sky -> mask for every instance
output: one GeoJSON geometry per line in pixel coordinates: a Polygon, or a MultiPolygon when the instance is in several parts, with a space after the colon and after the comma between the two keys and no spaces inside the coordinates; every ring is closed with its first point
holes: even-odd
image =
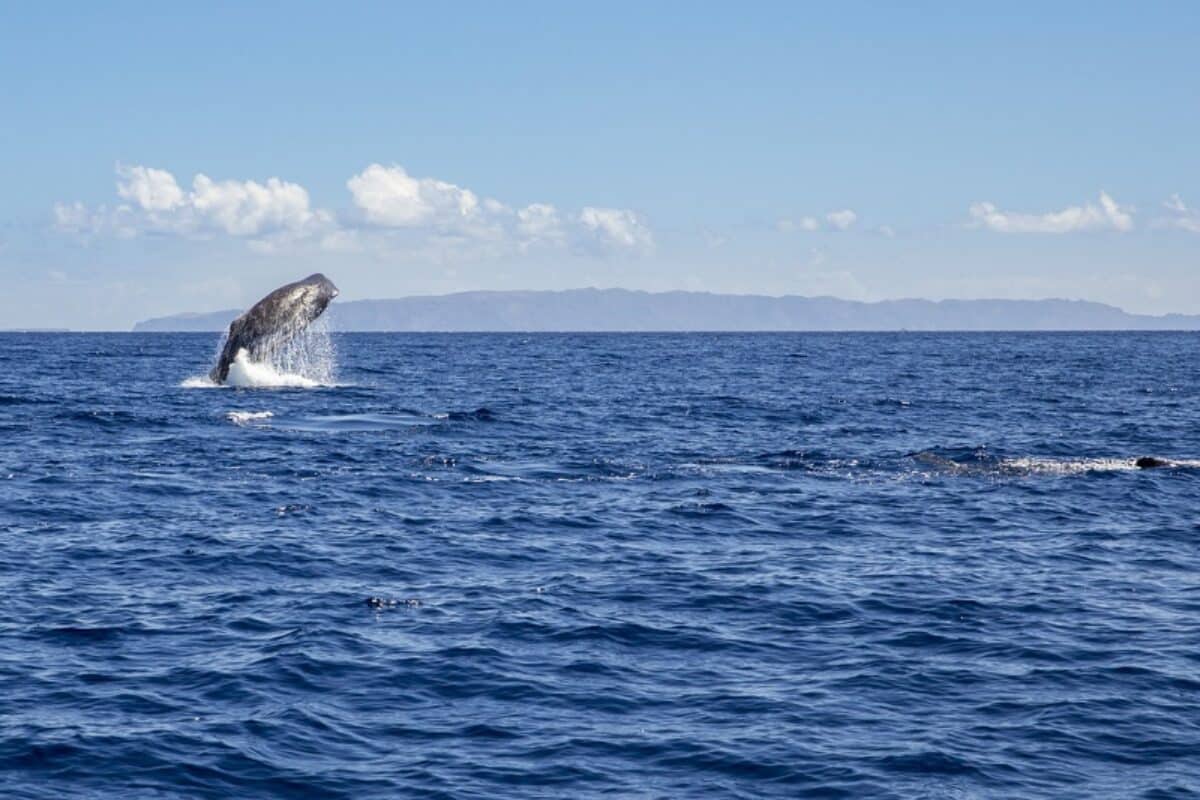
{"type": "Polygon", "coordinates": [[[321,270],[340,286],[341,301],[482,289],[563,289],[585,286],[854,298],[1059,298],[1098,300],[1140,313],[1200,313],[1200,3],[624,3],[26,3],[0,2],[0,326],[122,330],[149,316],[244,307],[281,283],[321,270]]]}

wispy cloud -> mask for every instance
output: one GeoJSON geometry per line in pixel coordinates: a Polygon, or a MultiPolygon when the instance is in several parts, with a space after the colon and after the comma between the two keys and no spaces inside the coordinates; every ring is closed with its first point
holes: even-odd
{"type": "Polygon", "coordinates": [[[714,250],[721,248],[728,244],[730,240],[728,236],[708,228],[702,228],[700,233],[707,247],[714,250]]]}
{"type": "Polygon", "coordinates": [[[1200,233],[1200,210],[1189,208],[1184,202],[1179,194],[1174,194],[1162,205],[1172,213],[1168,216],[1159,220],[1158,224],[1163,227],[1170,227],[1194,233],[1200,233]]]}
{"type": "Polygon", "coordinates": [[[858,216],[853,210],[847,209],[842,209],[828,213],[825,218],[829,226],[837,230],[843,231],[848,229],[856,223],[858,216]]]}
{"type": "Polygon", "coordinates": [[[822,230],[845,231],[852,227],[858,220],[858,216],[856,212],[850,209],[841,209],[828,212],[821,218],[814,216],[803,216],[795,218],[783,218],[778,220],[775,225],[776,229],[784,233],[801,232],[814,232],[822,230]]]}
{"type": "Polygon", "coordinates": [[[1098,206],[1090,203],[1040,214],[999,210],[994,204],[987,202],[974,203],[969,209],[974,226],[1001,233],[1025,233],[1062,234],[1075,232],[1108,230],[1120,232],[1131,231],[1134,226],[1132,209],[1120,206],[1107,193],[1101,192],[1098,206]]]}

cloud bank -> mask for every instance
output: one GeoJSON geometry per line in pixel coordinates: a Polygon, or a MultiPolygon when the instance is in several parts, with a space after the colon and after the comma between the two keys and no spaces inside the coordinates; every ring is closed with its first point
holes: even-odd
{"type": "Polygon", "coordinates": [[[262,183],[251,180],[215,180],[201,173],[193,178],[190,190],[184,190],[170,171],[139,165],[117,165],[116,191],[120,204],[90,208],[81,203],[57,203],[52,211],[57,230],[84,236],[113,235],[124,238],[150,234],[197,238],[225,236],[247,240],[254,249],[271,250],[283,247],[314,246],[331,250],[424,246],[433,241],[444,249],[448,243],[489,247],[492,251],[525,251],[534,247],[567,248],[580,252],[637,254],[654,248],[654,238],[644,219],[632,210],[586,206],[577,211],[562,211],[550,204],[534,203],[517,209],[444,180],[411,176],[402,166],[372,164],[346,181],[355,211],[341,214],[312,206],[308,191],[301,185],[273,177],[262,183]]]}
{"type": "Polygon", "coordinates": [[[335,223],[332,213],[311,207],[308,192],[300,185],[271,177],[265,182],[228,180],[216,181],[203,174],[194,176],[191,191],[184,191],[170,172],[149,167],[117,165],[116,195],[125,201],[113,208],[103,206],[93,210],[80,203],[57,204],[53,210],[57,229],[78,234],[98,235],[109,233],[126,239],[146,234],[207,238],[219,235],[248,239],[261,244],[288,239],[297,240],[333,230],[335,223]]]}
{"type": "Polygon", "coordinates": [[[373,164],[346,182],[354,203],[367,222],[381,229],[429,229],[440,233],[477,241],[513,245],[523,251],[536,246],[563,247],[595,252],[639,252],[651,249],[654,243],[652,233],[640,215],[630,210],[586,206],[577,212],[565,212],[548,203],[535,203],[517,209],[491,198],[481,198],[470,190],[445,181],[410,176],[402,166],[373,164]]]}
{"type": "MultiPolygon", "coordinates": [[[[543,201],[515,207],[446,180],[411,175],[402,165],[373,163],[345,181],[350,203],[339,211],[315,206],[304,186],[272,176],[264,181],[213,178],[199,172],[185,188],[170,171],[143,165],[116,165],[116,203],[93,207],[77,202],[56,204],[53,209],[54,228],[87,240],[103,236],[127,238],[149,235],[199,239],[223,237],[243,241],[259,253],[311,249],[341,252],[401,253],[448,261],[517,255],[542,250],[601,256],[636,256],[654,251],[656,239],[645,219],[634,210],[589,205],[567,210],[543,201]]],[[[1097,201],[1041,213],[1005,210],[988,201],[971,204],[969,227],[1007,234],[1063,234],[1094,231],[1128,232],[1134,229],[1134,211],[1101,191],[1097,201]]],[[[859,213],[847,207],[820,214],[778,219],[775,226],[780,232],[844,232],[859,227],[859,213]]],[[[1200,234],[1200,213],[1175,195],[1163,204],[1168,213],[1149,222],[1152,228],[1173,228],[1200,234]]],[[[881,225],[864,231],[891,240],[897,233],[891,226],[881,225]]]]}

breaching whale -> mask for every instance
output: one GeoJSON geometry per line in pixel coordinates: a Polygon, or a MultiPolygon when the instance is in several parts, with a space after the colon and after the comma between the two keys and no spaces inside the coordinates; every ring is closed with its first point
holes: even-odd
{"type": "Polygon", "coordinates": [[[209,376],[215,383],[223,383],[227,379],[230,365],[243,348],[252,361],[263,361],[289,342],[324,312],[330,301],[340,293],[337,287],[322,274],[316,273],[303,279],[277,288],[259,301],[231,323],[219,358],[209,376]]]}

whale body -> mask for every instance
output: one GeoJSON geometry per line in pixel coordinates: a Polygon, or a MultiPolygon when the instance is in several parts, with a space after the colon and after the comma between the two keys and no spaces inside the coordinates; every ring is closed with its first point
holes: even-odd
{"type": "Polygon", "coordinates": [[[328,305],[339,293],[337,287],[322,274],[316,273],[303,279],[277,288],[259,301],[231,323],[218,360],[209,377],[216,383],[226,382],[230,365],[243,348],[252,361],[264,361],[293,339],[324,312],[328,305]]]}
{"type": "Polygon", "coordinates": [[[1171,466],[1173,463],[1167,460],[1148,456],[1137,458],[1135,466],[1141,469],[1151,469],[1171,466]]]}

